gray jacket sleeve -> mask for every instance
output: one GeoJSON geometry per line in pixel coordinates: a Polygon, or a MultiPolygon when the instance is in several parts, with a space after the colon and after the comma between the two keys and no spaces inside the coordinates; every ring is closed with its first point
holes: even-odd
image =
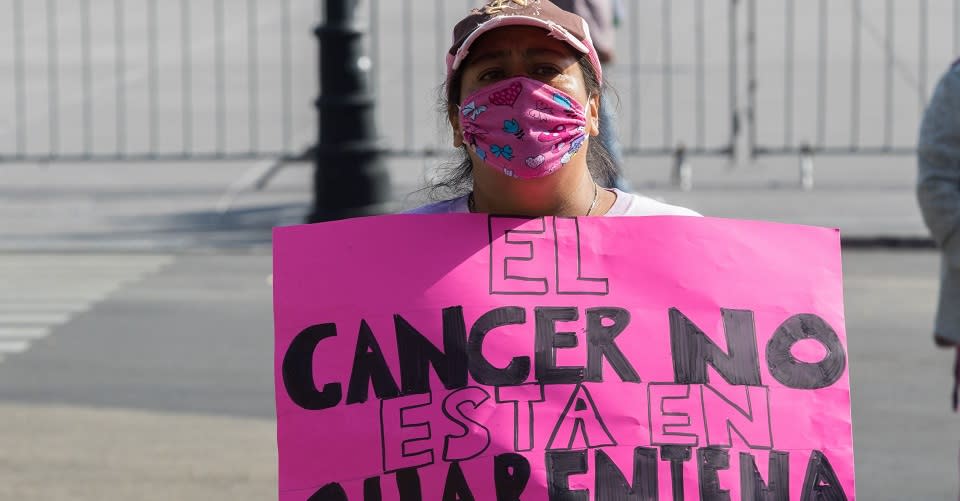
{"type": "Polygon", "coordinates": [[[955,66],[940,81],[923,118],[918,143],[918,167],[917,194],[923,217],[935,241],[942,246],[948,244],[960,225],[960,66],[955,66]]]}

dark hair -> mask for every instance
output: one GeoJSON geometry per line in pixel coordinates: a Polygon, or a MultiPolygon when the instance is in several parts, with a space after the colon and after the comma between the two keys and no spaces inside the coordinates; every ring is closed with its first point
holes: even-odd
{"type": "MultiPolygon", "coordinates": [[[[442,199],[465,194],[473,188],[472,163],[466,151],[466,146],[462,146],[456,158],[439,168],[439,177],[427,188],[432,199],[442,199]]],[[[591,140],[587,152],[587,162],[591,175],[598,183],[604,184],[606,180],[616,178],[616,168],[612,156],[601,140],[591,140]]],[[[464,64],[456,70],[441,88],[440,110],[448,116],[459,112],[458,107],[462,97],[460,93],[461,82],[466,65],[464,64]]],[[[602,84],[587,55],[581,54],[577,60],[585,81],[585,86],[589,96],[601,97],[606,90],[606,85],[602,84]]]]}

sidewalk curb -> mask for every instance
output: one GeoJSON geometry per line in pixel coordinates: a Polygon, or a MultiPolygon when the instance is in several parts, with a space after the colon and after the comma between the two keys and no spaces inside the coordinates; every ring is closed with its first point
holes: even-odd
{"type": "Polygon", "coordinates": [[[936,249],[937,247],[934,241],[928,237],[898,237],[894,236],[886,237],[882,236],[868,237],[855,236],[853,237],[841,237],[841,246],[845,249],[882,249],[905,250],[919,250],[936,249]]]}

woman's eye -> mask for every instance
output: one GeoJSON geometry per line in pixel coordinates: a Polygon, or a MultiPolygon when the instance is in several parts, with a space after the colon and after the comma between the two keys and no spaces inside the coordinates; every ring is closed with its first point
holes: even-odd
{"type": "Polygon", "coordinates": [[[560,71],[557,67],[550,65],[546,65],[544,66],[540,66],[535,69],[535,73],[540,76],[552,77],[560,73],[560,71]]]}
{"type": "Polygon", "coordinates": [[[483,72],[479,75],[478,80],[484,81],[502,78],[503,72],[497,68],[492,70],[488,70],[483,72]]]}

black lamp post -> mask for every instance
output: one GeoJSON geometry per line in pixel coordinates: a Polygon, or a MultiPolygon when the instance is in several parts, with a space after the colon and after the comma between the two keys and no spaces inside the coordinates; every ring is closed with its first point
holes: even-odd
{"type": "Polygon", "coordinates": [[[358,0],[325,0],[326,22],[314,30],[319,42],[320,66],[320,96],[317,100],[319,138],[314,153],[314,203],[307,222],[319,222],[382,213],[388,197],[389,185],[388,175],[383,163],[383,151],[377,137],[375,122],[375,98],[369,89],[370,60],[363,54],[362,41],[363,33],[353,24],[358,0]]]}

